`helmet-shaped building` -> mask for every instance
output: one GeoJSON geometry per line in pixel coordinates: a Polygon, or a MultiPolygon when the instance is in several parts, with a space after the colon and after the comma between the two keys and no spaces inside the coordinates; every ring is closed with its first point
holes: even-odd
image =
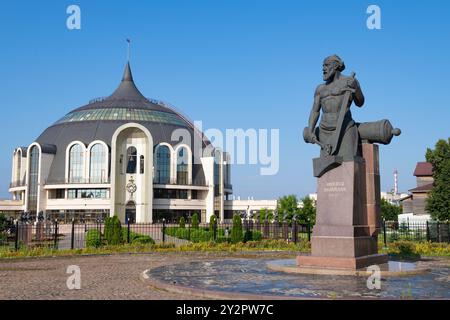
{"type": "Polygon", "coordinates": [[[20,211],[29,212],[33,218],[41,213],[48,217],[63,220],[91,220],[116,215],[124,222],[152,222],[163,218],[173,219],[198,213],[202,221],[206,221],[213,214],[224,220],[224,201],[232,192],[227,154],[215,149],[199,130],[188,120],[172,107],[162,102],[145,98],[135,85],[129,63],[127,63],[120,85],[111,96],[93,101],[70,112],[45,130],[29,147],[20,147],[14,150],[11,185],[9,190],[16,201],[21,200],[20,211]]]}

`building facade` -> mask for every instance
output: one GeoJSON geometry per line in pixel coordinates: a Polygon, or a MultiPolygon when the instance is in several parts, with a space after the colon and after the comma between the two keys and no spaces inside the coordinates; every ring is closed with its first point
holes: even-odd
{"type": "Polygon", "coordinates": [[[18,214],[26,211],[33,219],[41,215],[51,219],[70,220],[92,220],[117,215],[122,221],[141,222],[152,222],[163,219],[176,219],[198,213],[202,221],[207,221],[212,214],[224,220],[225,203],[232,193],[231,176],[228,154],[217,149],[194,126],[187,118],[170,106],[162,102],[145,98],[135,85],[129,63],[127,63],[120,85],[111,96],[93,101],[70,112],[45,130],[35,141],[25,147],[19,147],[14,150],[12,160],[12,176],[9,191],[12,195],[12,200],[0,202],[0,211],[18,214]]]}
{"type": "Polygon", "coordinates": [[[416,178],[416,187],[410,190],[409,189],[410,194],[402,199],[403,210],[403,214],[409,214],[415,216],[421,216],[427,218],[431,217],[425,209],[428,193],[432,190],[434,181],[433,176],[433,171],[432,164],[427,162],[418,162],[415,169],[414,173],[413,173],[416,178]]]}

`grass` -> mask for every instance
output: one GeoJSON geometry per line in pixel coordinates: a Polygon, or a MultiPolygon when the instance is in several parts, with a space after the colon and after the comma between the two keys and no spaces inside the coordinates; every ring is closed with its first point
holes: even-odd
{"type": "Polygon", "coordinates": [[[449,257],[450,257],[450,243],[439,243],[427,241],[422,241],[418,242],[412,241],[400,240],[392,243],[388,243],[388,248],[383,248],[379,251],[382,253],[387,253],[396,256],[407,258],[418,258],[422,256],[449,257]]]}
{"type": "Polygon", "coordinates": [[[120,253],[138,253],[161,252],[226,252],[249,251],[286,251],[309,252],[310,248],[309,243],[305,241],[301,241],[297,244],[293,243],[287,243],[281,240],[263,240],[261,241],[251,241],[244,243],[239,243],[235,244],[206,242],[196,243],[177,247],[173,244],[128,244],[113,246],[91,247],[80,249],[68,250],[57,250],[53,248],[44,247],[30,248],[23,248],[17,251],[13,251],[8,248],[0,248],[0,259],[6,259],[32,257],[48,257],[65,256],[88,255],[96,255],[120,253]]]}
{"type": "MultiPolygon", "coordinates": [[[[96,248],[89,248],[69,250],[56,250],[52,248],[45,247],[29,248],[22,248],[16,252],[8,248],[0,247],[0,259],[6,259],[30,257],[44,257],[109,254],[122,253],[139,253],[162,252],[229,252],[274,251],[310,252],[310,243],[305,240],[300,240],[297,244],[280,240],[262,240],[260,241],[249,241],[245,243],[230,244],[226,242],[222,243],[206,242],[195,243],[184,245],[177,247],[173,244],[128,244],[113,246],[104,246],[96,248]]],[[[386,253],[397,257],[408,258],[417,258],[421,256],[450,257],[450,243],[417,242],[401,240],[388,244],[388,248],[384,248],[380,245],[380,253],[386,253]]]]}

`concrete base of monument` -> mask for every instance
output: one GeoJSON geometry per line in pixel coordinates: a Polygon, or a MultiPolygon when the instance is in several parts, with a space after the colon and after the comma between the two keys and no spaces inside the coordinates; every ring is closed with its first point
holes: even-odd
{"type": "Polygon", "coordinates": [[[360,269],[365,268],[371,265],[379,265],[384,264],[388,262],[388,256],[384,254],[374,254],[358,257],[335,257],[313,256],[298,256],[296,260],[299,267],[317,268],[330,268],[337,269],[356,270],[360,269]]]}
{"type": "Polygon", "coordinates": [[[305,256],[300,256],[295,259],[275,260],[266,264],[269,270],[295,274],[326,275],[353,276],[361,276],[366,277],[371,275],[375,272],[373,268],[368,269],[368,267],[374,265],[380,267],[380,277],[389,277],[410,276],[424,273],[429,271],[429,269],[417,266],[417,264],[413,262],[389,261],[388,260],[386,255],[373,255],[372,257],[366,258],[365,262],[371,262],[370,266],[364,263],[364,267],[358,268],[346,268],[341,266],[353,264],[349,262],[343,262],[339,258],[340,264],[337,261],[331,262],[335,258],[326,257],[324,261],[329,261],[330,263],[327,265],[322,264],[312,265],[313,261],[314,263],[322,262],[315,257],[305,256]],[[306,265],[301,263],[306,261],[306,265]]]}

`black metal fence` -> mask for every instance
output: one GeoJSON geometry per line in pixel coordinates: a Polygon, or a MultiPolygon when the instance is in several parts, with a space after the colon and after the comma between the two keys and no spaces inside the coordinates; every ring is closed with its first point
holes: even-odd
{"type": "Polygon", "coordinates": [[[443,242],[450,242],[450,222],[428,221],[406,221],[402,222],[392,221],[383,221],[382,226],[383,243],[386,245],[390,242],[401,240],[420,241],[443,242]]]}
{"type": "MultiPolygon", "coordinates": [[[[148,243],[181,245],[200,242],[213,241],[218,243],[240,241],[257,241],[265,239],[283,240],[289,242],[310,241],[313,229],[308,225],[295,222],[260,222],[244,219],[238,233],[234,232],[232,223],[201,224],[195,225],[188,223],[181,227],[177,221],[167,221],[163,220],[153,223],[122,224],[112,229],[103,222],[85,223],[73,222],[69,224],[62,224],[57,221],[42,221],[35,223],[29,223],[17,222],[8,226],[0,231],[0,247],[15,250],[25,247],[32,248],[45,247],[59,249],[73,249],[91,247],[98,247],[110,244],[148,244],[148,243]]],[[[386,246],[390,243],[399,240],[443,242],[450,242],[450,222],[408,222],[400,223],[393,221],[383,221],[380,239],[386,246]]]]}
{"type": "MultiPolygon", "coordinates": [[[[57,220],[53,222],[45,221],[34,223],[27,223],[17,222],[0,232],[0,246],[14,250],[18,250],[25,247],[30,248],[44,247],[58,249],[73,249],[91,247],[98,247],[110,244],[171,244],[180,245],[206,241],[223,242],[231,242],[236,240],[233,236],[233,227],[232,223],[201,224],[195,225],[187,223],[182,227],[177,223],[163,220],[155,223],[120,224],[120,226],[108,227],[104,222],[86,223],[73,222],[69,224],[61,224],[57,220]]],[[[304,225],[293,222],[268,222],[260,223],[244,219],[240,231],[242,236],[236,241],[258,241],[264,239],[277,239],[296,243],[302,239],[310,241],[311,229],[308,225],[304,225]]]]}
{"type": "Polygon", "coordinates": [[[17,250],[23,246],[34,247],[57,247],[58,242],[62,239],[63,235],[59,232],[57,223],[46,221],[48,222],[39,222],[35,224],[23,223],[18,222],[10,224],[2,230],[0,230],[0,246],[4,248],[8,248],[17,250]]]}

